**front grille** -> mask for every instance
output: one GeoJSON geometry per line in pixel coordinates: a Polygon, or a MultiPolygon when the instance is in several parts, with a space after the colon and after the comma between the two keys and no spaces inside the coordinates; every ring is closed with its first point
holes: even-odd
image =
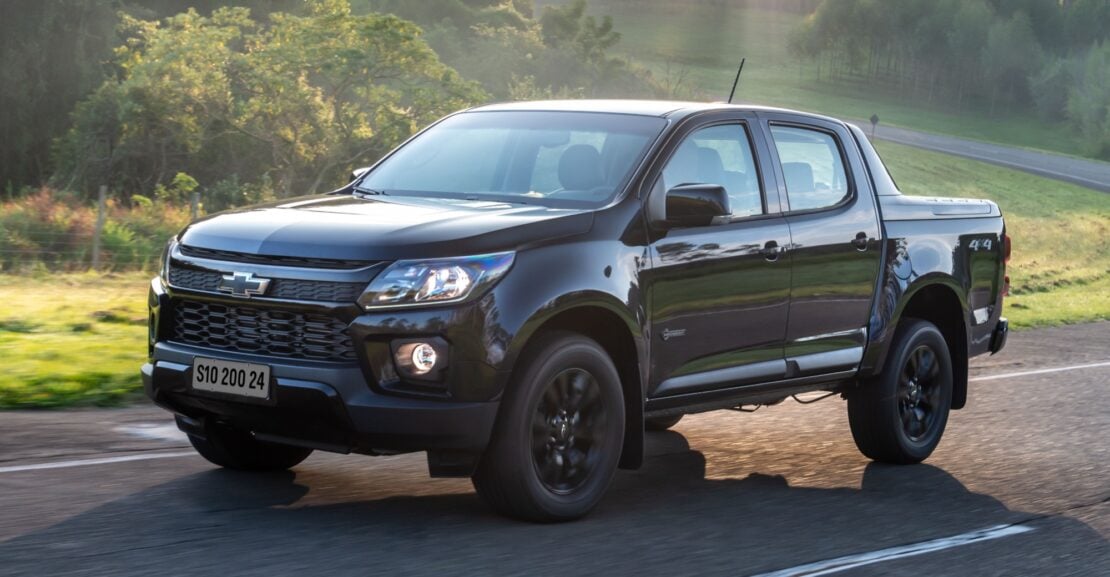
{"type": "Polygon", "coordinates": [[[330,316],[248,306],[178,300],[173,303],[172,342],[215,349],[295,359],[335,362],[353,362],[356,358],[353,342],[344,323],[330,316]]]}
{"type": "MultiPolygon", "coordinates": [[[[294,279],[272,279],[265,297],[280,299],[346,303],[355,302],[364,290],[367,283],[351,283],[294,279]]],[[[172,262],[169,273],[169,282],[172,287],[209,292],[217,292],[223,273],[215,271],[188,268],[172,262]]]]}
{"type": "Polygon", "coordinates": [[[375,264],[375,261],[332,259],[319,258],[263,255],[202,248],[180,245],[179,249],[183,255],[197,258],[255,264],[281,266],[332,269],[355,269],[362,268],[375,264]]]}

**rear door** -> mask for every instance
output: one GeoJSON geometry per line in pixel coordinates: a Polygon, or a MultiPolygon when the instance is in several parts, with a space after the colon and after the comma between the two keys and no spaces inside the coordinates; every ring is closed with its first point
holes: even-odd
{"type": "Polygon", "coordinates": [[[791,236],[792,275],[790,305],[784,347],[789,377],[838,372],[855,369],[862,357],[881,258],[881,230],[873,193],[857,149],[848,130],[841,124],[808,117],[783,113],[760,113],[761,125],[768,140],[779,182],[780,199],[791,236]]]}
{"type": "Polygon", "coordinates": [[[770,158],[764,142],[754,137],[759,129],[753,115],[737,112],[704,120],[688,129],[672,143],[664,166],[655,174],[648,202],[660,202],[666,190],[680,184],[705,183],[723,185],[729,194],[733,217],[727,223],[708,226],[669,229],[651,244],[652,269],[648,285],[652,340],[651,347],[652,369],[649,396],[658,397],[693,393],[749,383],[779,380],[785,373],[783,347],[789,303],[790,259],[783,249],[791,243],[786,222],[779,213],[773,175],[770,188],[764,184],[770,158]]]}

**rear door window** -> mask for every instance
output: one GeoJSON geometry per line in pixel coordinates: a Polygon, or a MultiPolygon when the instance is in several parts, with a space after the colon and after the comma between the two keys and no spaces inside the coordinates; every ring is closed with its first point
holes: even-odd
{"type": "Polygon", "coordinates": [[[771,124],[771,130],[784,177],[791,211],[814,210],[836,206],[848,198],[851,192],[840,148],[833,134],[820,130],[792,126],[771,124]]]}

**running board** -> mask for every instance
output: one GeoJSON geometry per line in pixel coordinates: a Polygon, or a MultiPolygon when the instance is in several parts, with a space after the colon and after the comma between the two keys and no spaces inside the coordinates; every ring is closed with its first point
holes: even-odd
{"type": "Polygon", "coordinates": [[[645,417],[695,413],[729,408],[745,404],[766,404],[792,395],[819,390],[838,391],[845,385],[852,382],[856,374],[856,369],[829,374],[810,376],[701,392],[668,396],[648,399],[645,404],[645,417]]]}

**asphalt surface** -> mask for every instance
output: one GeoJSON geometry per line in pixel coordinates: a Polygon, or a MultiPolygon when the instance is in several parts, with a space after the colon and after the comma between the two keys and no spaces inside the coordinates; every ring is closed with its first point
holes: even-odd
{"type": "Polygon", "coordinates": [[[1110,322],[1016,333],[1003,354],[974,361],[972,386],[967,409],[954,413],[942,444],[927,464],[899,467],[871,464],[857,452],[850,437],[843,400],[833,398],[806,407],[789,401],[748,415],[724,411],[686,417],[673,432],[650,434],[647,464],[639,471],[621,471],[600,508],[583,521],[559,525],[531,525],[498,518],[482,505],[467,480],[427,478],[423,454],[374,458],[316,453],[292,472],[258,475],[219,470],[195,455],[36,470],[9,470],[31,464],[127,456],[175,455],[185,447],[164,413],[149,407],[108,410],[0,413],[0,575],[662,575],[750,575],[1003,525],[1033,530],[988,541],[858,567],[837,575],[1110,575],[1110,366],[1001,378],[993,376],[1110,361],[1110,322]]]}
{"type": "MultiPolygon", "coordinates": [[[[1057,180],[1073,183],[1104,192],[1110,192],[1110,163],[1002,145],[884,125],[880,123],[875,130],[874,138],[985,162],[1019,170],[1057,180]]],[[[870,122],[865,120],[853,121],[868,134],[872,134],[870,122]]]]}

